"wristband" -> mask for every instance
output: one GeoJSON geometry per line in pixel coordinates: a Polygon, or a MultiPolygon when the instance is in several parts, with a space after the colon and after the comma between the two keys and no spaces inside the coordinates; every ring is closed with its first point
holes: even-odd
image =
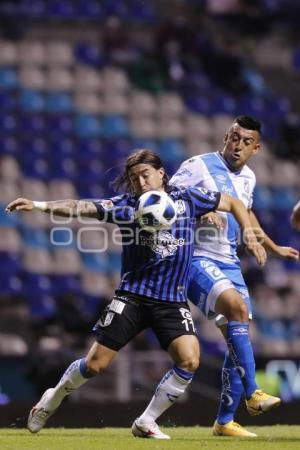
{"type": "Polygon", "coordinates": [[[43,201],[33,201],[34,209],[40,211],[46,211],[47,207],[47,202],[43,201]]]}

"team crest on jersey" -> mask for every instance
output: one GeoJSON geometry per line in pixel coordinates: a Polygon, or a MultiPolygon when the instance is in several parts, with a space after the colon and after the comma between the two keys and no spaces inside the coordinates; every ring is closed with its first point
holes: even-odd
{"type": "Polygon", "coordinates": [[[114,312],[112,312],[108,311],[105,316],[105,318],[101,318],[100,321],[101,328],[102,327],[106,327],[110,325],[114,317],[114,312]]]}
{"type": "Polygon", "coordinates": [[[247,194],[251,193],[250,192],[250,184],[248,180],[245,180],[244,183],[244,189],[247,194]]]}
{"type": "Polygon", "coordinates": [[[177,215],[181,215],[185,213],[186,212],[186,208],[185,204],[183,200],[176,200],[175,202],[177,209],[177,215]]]}
{"type": "Polygon", "coordinates": [[[185,244],[185,239],[176,239],[168,230],[162,230],[156,233],[152,233],[147,236],[140,236],[140,241],[141,245],[146,245],[150,247],[156,254],[160,255],[161,258],[165,258],[173,255],[176,253],[177,249],[185,244]]]}

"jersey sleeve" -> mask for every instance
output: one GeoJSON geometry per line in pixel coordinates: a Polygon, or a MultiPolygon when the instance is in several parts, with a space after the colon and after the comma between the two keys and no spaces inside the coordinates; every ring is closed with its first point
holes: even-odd
{"type": "Polygon", "coordinates": [[[193,188],[188,188],[187,191],[193,206],[194,212],[194,217],[197,219],[208,212],[213,211],[217,209],[220,202],[221,193],[216,191],[211,191],[201,187],[195,187],[193,188]]]}
{"type": "Polygon", "coordinates": [[[135,211],[133,207],[128,205],[128,195],[122,195],[106,199],[101,199],[93,202],[97,208],[98,214],[98,220],[119,225],[126,223],[133,223],[135,215],[135,211]]]}
{"type": "Polygon", "coordinates": [[[177,171],[170,180],[170,184],[179,186],[183,186],[187,187],[200,185],[203,178],[203,164],[200,158],[195,157],[187,160],[183,162],[177,171]]]}

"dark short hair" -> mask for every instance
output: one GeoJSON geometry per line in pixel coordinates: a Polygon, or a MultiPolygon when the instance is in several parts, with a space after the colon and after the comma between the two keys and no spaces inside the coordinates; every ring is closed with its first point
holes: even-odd
{"type": "Polygon", "coordinates": [[[234,119],[233,123],[236,123],[243,128],[250,130],[254,130],[258,132],[260,135],[262,126],[261,122],[254,118],[250,116],[244,115],[239,115],[234,119]]]}
{"type": "MultiPolygon", "coordinates": [[[[141,164],[148,164],[157,170],[164,167],[158,154],[148,149],[137,149],[129,156],[125,162],[125,167],[123,173],[116,177],[112,184],[116,191],[120,191],[122,190],[128,192],[133,193],[131,182],[129,176],[130,169],[136,165],[141,164]]],[[[168,184],[169,179],[166,173],[165,173],[162,180],[164,188],[166,188],[168,184]]]]}

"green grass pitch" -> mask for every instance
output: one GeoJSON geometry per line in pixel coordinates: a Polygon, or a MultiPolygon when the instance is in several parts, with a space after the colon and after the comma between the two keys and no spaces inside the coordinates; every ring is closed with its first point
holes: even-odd
{"type": "Polygon", "coordinates": [[[270,449],[275,450],[300,449],[300,426],[276,426],[266,427],[249,427],[249,430],[259,434],[258,438],[238,438],[212,437],[210,428],[194,427],[161,428],[171,435],[172,441],[162,441],[136,438],[132,437],[130,429],[120,428],[86,429],[78,429],[48,428],[35,435],[30,434],[26,429],[0,429],[0,450],[106,450],[155,450],[159,449],[182,450],[208,450],[212,449],[223,450],[244,450],[248,449],[259,450],[265,450],[270,449]]]}

